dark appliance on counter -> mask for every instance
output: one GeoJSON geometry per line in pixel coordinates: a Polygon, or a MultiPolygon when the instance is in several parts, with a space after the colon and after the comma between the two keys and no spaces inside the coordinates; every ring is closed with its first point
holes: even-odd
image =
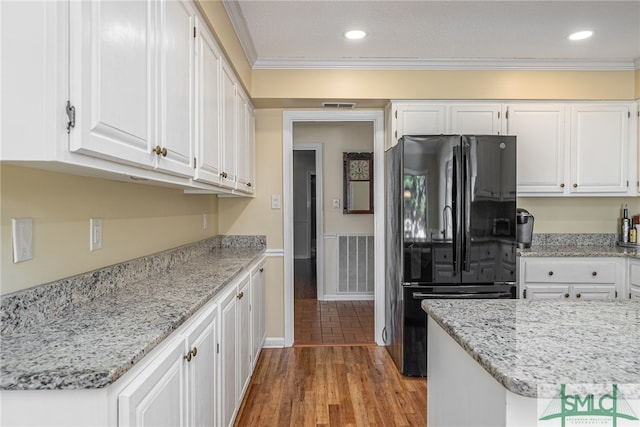
{"type": "Polygon", "coordinates": [[[385,324],[383,336],[388,350],[401,373],[411,376],[426,376],[426,355],[427,347],[426,314],[421,307],[421,300],[440,298],[459,299],[516,298],[516,140],[515,136],[463,136],[459,135],[405,136],[385,154],[385,287],[385,324]]]}
{"type": "Polygon", "coordinates": [[[531,248],[534,222],[534,216],[530,214],[527,210],[518,207],[517,212],[517,248],[531,248]]]}

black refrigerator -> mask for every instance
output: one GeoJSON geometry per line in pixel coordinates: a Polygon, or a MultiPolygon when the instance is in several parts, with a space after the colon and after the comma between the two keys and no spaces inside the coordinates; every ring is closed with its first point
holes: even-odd
{"type": "Polygon", "coordinates": [[[426,376],[426,355],[427,345],[426,314],[421,308],[422,299],[446,298],[451,299],[516,298],[516,136],[468,135],[436,135],[432,136],[404,136],[385,153],[385,322],[383,337],[390,353],[401,373],[412,376],[426,376]]]}

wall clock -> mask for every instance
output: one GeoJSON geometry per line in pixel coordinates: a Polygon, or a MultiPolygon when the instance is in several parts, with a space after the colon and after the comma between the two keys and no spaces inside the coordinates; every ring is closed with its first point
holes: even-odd
{"type": "Polygon", "coordinates": [[[344,199],[343,214],[368,214],[373,213],[373,154],[369,152],[357,153],[352,152],[350,153],[345,152],[343,155],[343,163],[344,171],[343,175],[344,185],[344,199]]]}

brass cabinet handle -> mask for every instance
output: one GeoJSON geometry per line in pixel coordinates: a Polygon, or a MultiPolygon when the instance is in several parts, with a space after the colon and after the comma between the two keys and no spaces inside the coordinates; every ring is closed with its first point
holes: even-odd
{"type": "Polygon", "coordinates": [[[576,295],[576,298],[580,298],[581,296],[580,292],[579,294],[578,292],[576,295]]]}
{"type": "Polygon", "coordinates": [[[193,353],[189,352],[183,357],[188,361],[186,362],[190,362],[192,359],[192,354],[193,353]]]}
{"type": "Polygon", "coordinates": [[[565,293],[564,296],[565,298],[569,298],[570,294],[569,293],[565,293]]]}
{"type": "Polygon", "coordinates": [[[577,188],[578,186],[577,182],[576,184],[575,182],[573,185],[574,188],[577,188]]]}
{"type": "Polygon", "coordinates": [[[192,356],[195,357],[196,357],[197,353],[197,347],[194,346],[194,347],[191,351],[192,356]]]}
{"type": "Polygon", "coordinates": [[[163,157],[167,157],[168,151],[166,147],[163,147],[161,151],[161,153],[163,157]]]}
{"type": "Polygon", "coordinates": [[[158,145],[151,151],[157,155],[161,155],[162,151],[162,148],[158,145]]]}
{"type": "Polygon", "coordinates": [[[593,277],[597,276],[597,272],[595,270],[593,273],[592,271],[592,276],[595,276],[593,277]]]}
{"type": "Polygon", "coordinates": [[[549,271],[548,274],[549,276],[553,276],[554,272],[553,274],[553,271],[549,271]]]}
{"type": "Polygon", "coordinates": [[[561,188],[564,188],[565,186],[564,182],[563,184],[562,182],[560,185],[561,188]]]}

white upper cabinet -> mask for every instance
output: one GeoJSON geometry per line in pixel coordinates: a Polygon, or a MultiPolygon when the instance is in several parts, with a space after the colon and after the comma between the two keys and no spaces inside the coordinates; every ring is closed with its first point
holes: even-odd
{"type": "Polygon", "coordinates": [[[196,23],[197,32],[196,45],[196,79],[197,123],[196,134],[197,146],[196,180],[215,184],[219,184],[221,180],[221,155],[222,151],[221,142],[221,93],[220,89],[222,56],[215,43],[210,33],[199,18],[196,23]]]}
{"type": "Polygon", "coordinates": [[[450,107],[450,119],[449,132],[455,134],[497,135],[502,133],[501,127],[502,107],[500,104],[470,104],[468,105],[454,105],[450,107]]]}
{"type": "Polygon", "coordinates": [[[565,142],[567,135],[565,116],[565,106],[558,104],[513,104],[508,106],[507,134],[517,136],[517,163],[518,193],[535,193],[562,194],[566,186],[565,181],[565,163],[566,147],[565,142]]]}
{"type": "Polygon", "coordinates": [[[0,2],[2,79],[0,146],[1,159],[72,173],[128,181],[132,178],[197,192],[252,195],[254,183],[253,168],[254,131],[253,110],[249,97],[241,93],[237,78],[223,56],[212,34],[191,0],[89,1],[61,1],[0,2]],[[242,172],[243,186],[236,192],[238,167],[242,172]],[[242,144],[240,158],[237,143],[242,144]],[[244,109],[237,111],[243,101],[244,109]]]}
{"type": "Polygon", "coordinates": [[[255,136],[254,130],[255,126],[255,119],[253,109],[246,95],[240,90],[238,90],[237,106],[237,190],[251,194],[255,194],[254,175],[255,146],[254,142],[255,136]]]}
{"type": "Polygon", "coordinates": [[[394,115],[396,123],[396,130],[393,137],[397,140],[404,135],[436,135],[446,133],[446,106],[435,104],[399,104],[394,110],[394,115]]]}
{"type": "Polygon", "coordinates": [[[628,168],[630,109],[628,105],[576,105],[571,107],[571,183],[570,192],[575,193],[599,193],[601,192],[626,194],[632,187],[629,182],[628,168]]]}
{"type": "Polygon", "coordinates": [[[237,85],[231,69],[223,62],[221,77],[222,79],[221,87],[222,110],[222,133],[221,133],[223,152],[222,181],[223,185],[231,188],[235,188],[236,180],[236,172],[237,168],[236,163],[237,120],[237,95],[236,93],[237,85]]]}
{"type": "Polygon", "coordinates": [[[188,176],[193,176],[194,172],[194,64],[195,12],[191,3],[185,0],[173,0],[160,3],[165,7],[161,9],[162,27],[160,33],[161,42],[159,51],[161,63],[160,71],[160,141],[159,146],[162,154],[156,156],[156,167],[172,173],[188,176]]]}
{"type": "Polygon", "coordinates": [[[156,116],[156,84],[157,68],[155,39],[159,29],[157,25],[158,2],[152,1],[120,2],[81,2],[71,1],[70,6],[70,36],[71,42],[70,99],[75,109],[78,131],[71,132],[70,151],[84,153],[150,168],[154,167],[156,155],[152,150],[157,141],[156,116]]]}

